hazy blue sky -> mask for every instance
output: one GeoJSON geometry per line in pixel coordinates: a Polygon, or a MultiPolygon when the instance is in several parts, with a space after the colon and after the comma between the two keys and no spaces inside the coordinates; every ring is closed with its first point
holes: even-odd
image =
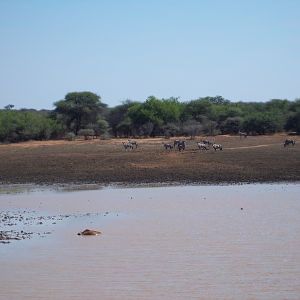
{"type": "Polygon", "coordinates": [[[12,102],[16,107],[51,108],[54,101],[62,99],[67,92],[88,90],[99,94],[104,102],[113,106],[126,99],[144,100],[150,95],[161,97],[180,96],[181,101],[209,95],[221,95],[231,100],[264,101],[273,98],[284,98],[293,99],[300,96],[300,0],[250,0],[246,1],[182,0],[175,1],[159,0],[102,0],[68,0],[35,0],[0,0],[0,107],[12,102]]]}

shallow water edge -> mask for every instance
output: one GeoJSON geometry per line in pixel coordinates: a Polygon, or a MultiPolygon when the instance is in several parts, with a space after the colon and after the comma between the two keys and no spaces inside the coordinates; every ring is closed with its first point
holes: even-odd
{"type": "Polygon", "coordinates": [[[110,189],[139,188],[180,187],[187,186],[185,187],[191,186],[195,187],[199,186],[231,186],[260,185],[268,185],[272,186],[279,185],[296,185],[300,184],[300,181],[286,181],[276,182],[272,181],[268,182],[221,182],[217,183],[211,182],[192,182],[188,181],[184,182],[175,182],[153,182],[129,183],[125,182],[107,183],[80,183],[40,184],[31,183],[25,184],[13,183],[15,184],[0,183],[0,194],[11,194],[28,193],[46,191],[68,192],[77,191],[86,191],[93,190],[110,189]]]}

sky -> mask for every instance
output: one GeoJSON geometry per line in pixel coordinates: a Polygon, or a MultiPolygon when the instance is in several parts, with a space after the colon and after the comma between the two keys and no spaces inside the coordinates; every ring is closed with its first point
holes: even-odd
{"type": "Polygon", "coordinates": [[[69,91],[91,91],[101,96],[102,101],[110,106],[121,104],[126,99],[144,101],[148,96],[153,95],[160,98],[180,97],[181,102],[201,97],[220,95],[233,101],[265,101],[276,98],[293,100],[300,97],[300,0],[294,0],[225,0],[97,0],[0,0],[0,109],[8,104],[14,104],[16,108],[52,109],[54,102],[64,98],[69,91]]]}

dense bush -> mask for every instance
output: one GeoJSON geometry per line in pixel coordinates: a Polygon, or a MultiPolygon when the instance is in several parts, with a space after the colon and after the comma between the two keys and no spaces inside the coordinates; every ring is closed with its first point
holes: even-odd
{"type": "Polygon", "coordinates": [[[256,113],[258,114],[251,115],[245,118],[243,125],[243,129],[248,133],[253,134],[263,134],[274,133],[280,131],[280,125],[278,121],[277,121],[275,117],[267,113],[256,113]]]}
{"type": "Polygon", "coordinates": [[[232,133],[236,134],[242,129],[243,123],[243,119],[240,117],[230,117],[228,118],[220,124],[220,130],[222,134],[228,134],[232,133]]]}
{"type": "Polygon", "coordinates": [[[285,129],[288,131],[293,131],[298,133],[299,135],[300,133],[300,111],[298,112],[297,112],[290,114],[285,125],[285,129]]]}
{"type": "Polygon", "coordinates": [[[67,134],[66,132],[65,138],[66,140],[71,141],[75,140],[76,135],[72,132],[68,132],[67,134]]]}
{"type": "Polygon", "coordinates": [[[60,136],[63,130],[62,126],[54,120],[47,115],[34,111],[20,111],[7,109],[5,110],[0,110],[0,142],[15,142],[31,140],[46,140],[52,138],[56,138],[60,136]]]}
{"type": "Polygon", "coordinates": [[[220,96],[200,98],[186,102],[180,102],[178,98],[159,99],[153,96],[148,97],[145,102],[127,101],[113,108],[107,108],[106,104],[102,103],[99,96],[90,92],[76,92],[67,94],[63,100],[55,102],[55,111],[14,110],[12,105],[7,105],[0,113],[0,142],[14,142],[32,139],[45,139],[63,137],[67,132],[71,132],[88,137],[92,135],[106,137],[110,135],[117,137],[126,137],[135,136],[139,137],[158,136],[169,137],[183,135],[193,137],[200,134],[212,135],[219,134],[237,134],[241,129],[249,134],[266,134],[280,132],[286,130],[300,133],[300,98],[293,101],[274,99],[267,102],[232,102],[220,96]]]}
{"type": "Polygon", "coordinates": [[[86,140],[91,137],[95,136],[95,131],[92,129],[81,129],[78,131],[78,135],[80,136],[84,136],[85,140],[86,140]]]}

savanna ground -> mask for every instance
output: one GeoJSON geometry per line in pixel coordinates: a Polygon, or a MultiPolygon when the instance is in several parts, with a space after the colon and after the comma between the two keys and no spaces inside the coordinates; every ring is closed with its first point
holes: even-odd
{"type": "Polygon", "coordinates": [[[0,145],[0,183],[34,183],[39,184],[72,183],[160,183],[168,182],[193,183],[220,183],[296,181],[300,181],[300,146],[298,137],[291,137],[297,141],[295,146],[283,147],[283,141],[288,137],[284,134],[268,136],[252,136],[241,139],[237,136],[216,136],[209,139],[223,145],[224,151],[201,151],[197,149],[196,141],[201,141],[201,137],[191,140],[187,139],[187,149],[182,152],[165,150],[162,145],[163,141],[173,143],[173,139],[167,140],[163,138],[145,139],[138,139],[139,147],[131,151],[125,151],[121,143],[126,139],[59,141],[36,141],[4,145],[0,145]]]}

